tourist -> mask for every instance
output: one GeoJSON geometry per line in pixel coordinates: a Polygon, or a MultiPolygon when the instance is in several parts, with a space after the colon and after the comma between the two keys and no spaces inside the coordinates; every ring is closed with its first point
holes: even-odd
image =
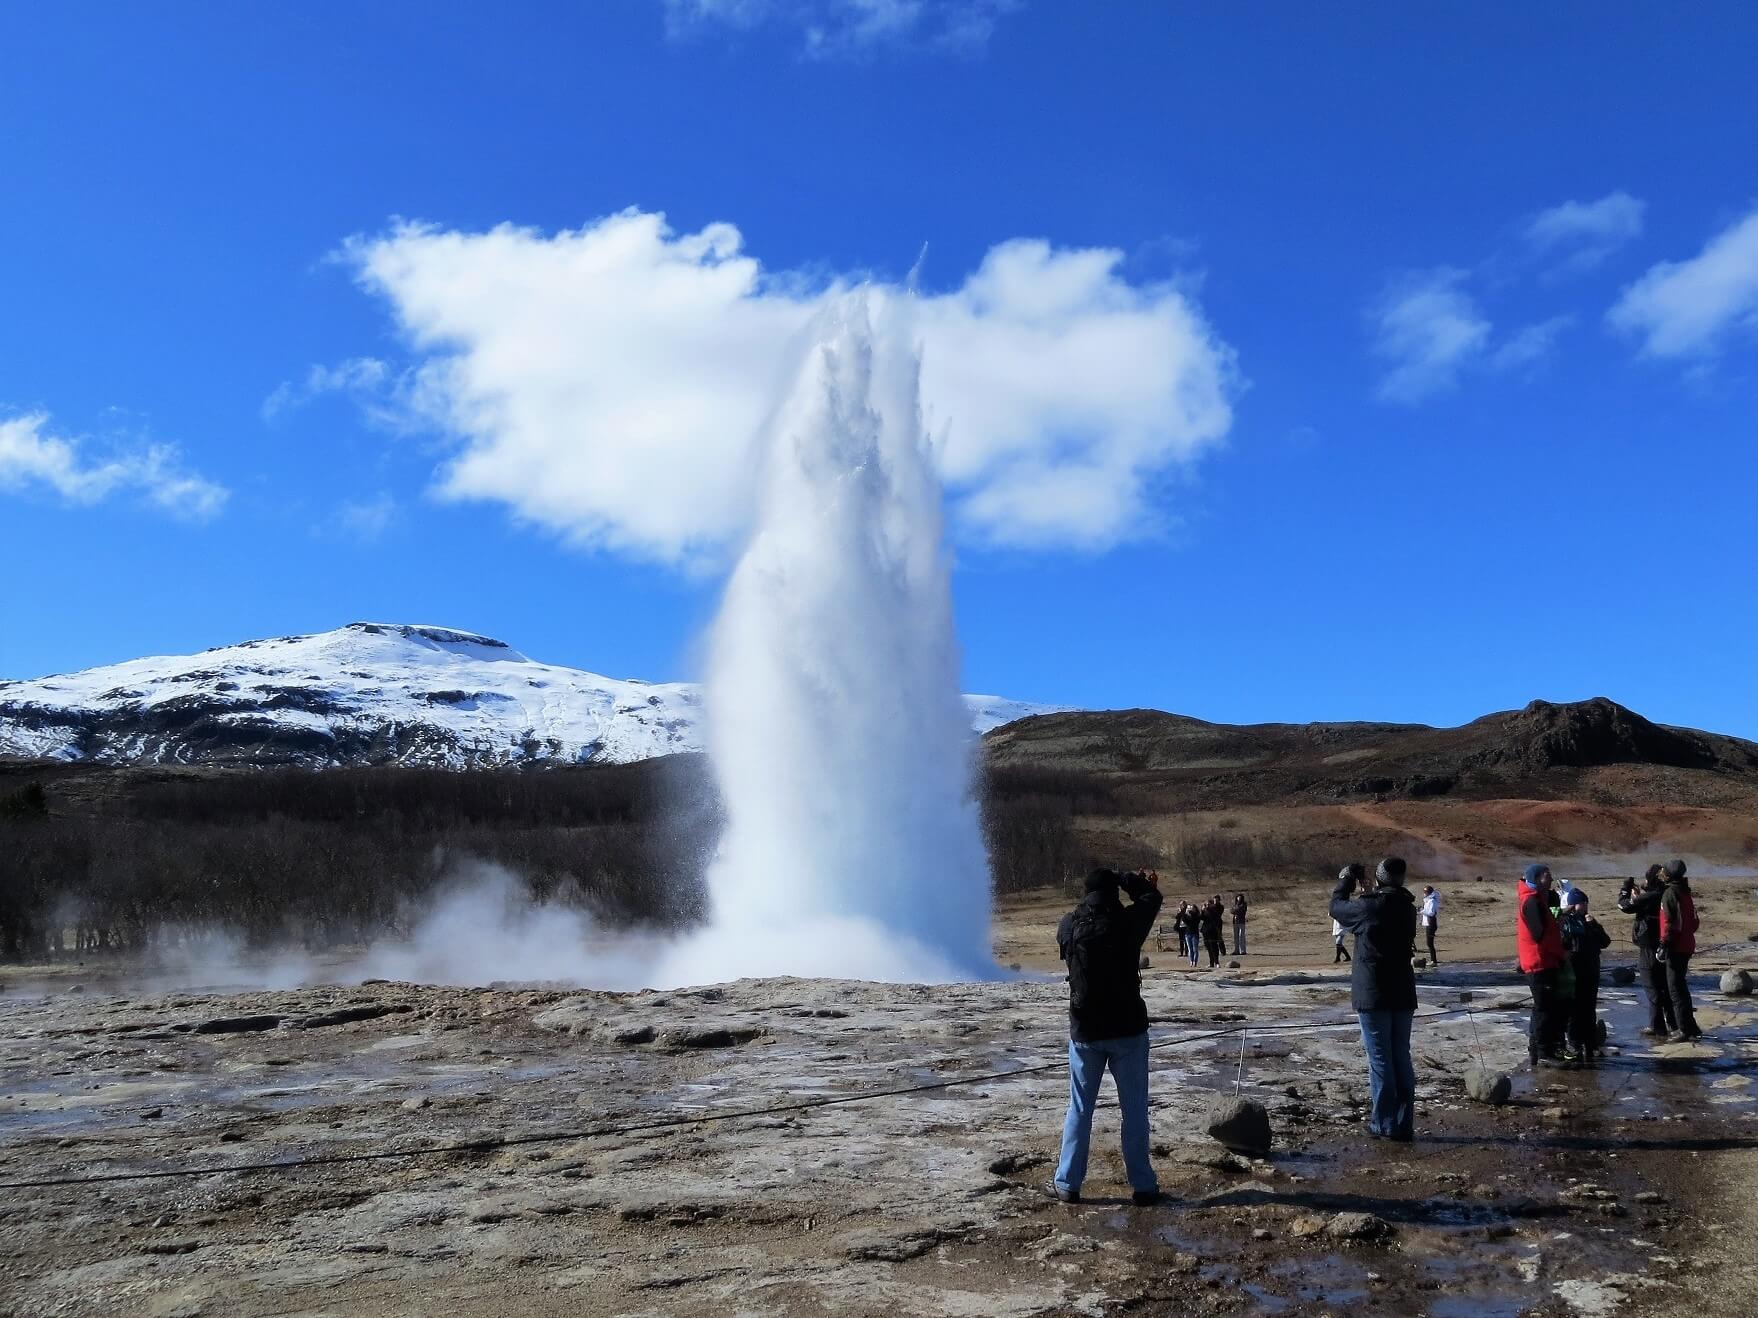
{"type": "Polygon", "coordinates": [[[1246,934],[1248,902],[1244,892],[1236,892],[1231,908],[1233,935],[1233,955],[1240,956],[1247,954],[1246,934]]]}
{"type": "Polygon", "coordinates": [[[1424,887],[1422,900],[1419,907],[1419,921],[1425,935],[1428,957],[1430,964],[1438,965],[1438,955],[1436,949],[1436,938],[1440,905],[1440,896],[1432,884],[1424,887]]]}
{"type": "Polygon", "coordinates": [[[1694,953],[1699,925],[1686,873],[1686,863],[1676,858],[1664,868],[1665,889],[1660,908],[1658,958],[1664,962],[1665,980],[1676,1026],[1672,1039],[1690,1041],[1702,1038],[1702,1032],[1697,1024],[1688,982],[1689,962],[1694,953]]]}
{"type": "Polygon", "coordinates": [[[1194,905],[1188,901],[1182,901],[1174,920],[1174,929],[1178,936],[1181,959],[1187,959],[1194,969],[1198,963],[1199,922],[1194,905]]]}
{"type": "Polygon", "coordinates": [[[1056,936],[1070,986],[1070,1092],[1057,1171],[1048,1191],[1063,1203],[1078,1203],[1087,1168],[1094,1108],[1105,1069],[1110,1069],[1120,1108],[1122,1152],[1135,1203],[1142,1206],[1160,1202],[1159,1184],[1151,1162],[1148,1111],[1148,1014],[1140,992],[1139,956],[1163,901],[1158,889],[1140,877],[1099,868],[1088,877],[1082,902],[1060,922],[1056,936]],[[1132,900],[1126,908],[1118,897],[1120,886],[1132,900]]]}
{"type": "Polygon", "coordinates": [[[1224,913],[1224,904],[1220,894],[1215,894],[1203,910],[1201,927],[1211,969],[1218,966],[1224,947],[1222,928],[1224,913]]]}
{"type": "Polygon", "coordinates": [[[1600,1048],[1597,1009],[1602,950],[1610,944],[1610,935],[1589,911],[1589,897],[1584,891],[1574,887],[1567,898],[1561,923],[1561,938],[1573,973],[1574,993],[1568,1016],[1566,1033],[1571,1061],[1587,1066],[1595,1065],[1600,1048]]]}
{"type": "Polygon", "coordinates": [[[1566,1065],[1562,1050],[1564,1020],[1561,1013],[1561,974],[1565,959],[1560,927],[1550,904],[1552,875],[1547,864],[1529,864],[1517,888],[1518,908],[1516,927],[1520,969],[1528,982],[1532,1000],[1528,1046],[1529,1060],[1533,1067],[1566,1065]]]}
{"type": "Polygon", "coordinates": [[[1333,965],[1341,963],[1348,963],[1353,960],[1346,944],[1347,932],[1339,920],[1333,919],[1332,924],[1332,935],[1335,948],[1333,960],[1333,965]]]}
{"type": "Polygon", "coordinates": [[[1388,856],[1375,870],[1377,885],[1356,895],[1359,866],[1348,866],[1341,872],[1330,903],[1332,918],[1354,936],[1355,950],[1352,968],[1352,1006],[1357,1013],[1369,1070],[1371,1104],[1368,1131],[1374,1137],[1409,1143],[1414,1138],[1415,1074],[1411,1051],[1411,1029],[1417,1005],[1415,974],[1409,953],[1416,934],[1416,906],[1405,887],[1407,868],[1403,859],[1388,856]]]}
{"type": "Polygon", "coordinates": [[[1641,890],[1637,892],[1633,879],[1620,893],[1619,910],[1633,916],[1632,940],[1638,951],[1638,971],[1649,1005],[1649,1023],[1640,1032],[1643,1036],[1665,1039],[1677,1029],[1663,961],[1658,957],[1660,938],[1660,908],[1666,894],[1662,866],[1654,863],[1646,871],[1641,890]]]}

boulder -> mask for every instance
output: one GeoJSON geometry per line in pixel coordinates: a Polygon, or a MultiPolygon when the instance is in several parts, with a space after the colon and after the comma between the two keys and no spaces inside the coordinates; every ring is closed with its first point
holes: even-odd
{"type": "Polygon", "coordinates": [[[1512,1080],[1507,1074],[1493,1071],[1483,1067],[1470,1067],[1464,1073],[1464,1084],[1467,1095],[1474,1101],[1500,1107],[1509,1101],[1512,1091],[1512,1080]]]}
{"type": "Polygon", "coordinates": [[[1139,970],[1146,970],[1150,968],[1150,958],[1143,954],[1139,959],[1139,970]]]}
{"type": "Polygon", "coordinates": [[[1627,986],[1633,984],[1636,979],[1636,973],[1633,967],[1624,965],[1610,967],[1609,974],[1610,983],[1617,986],[1627,986]]]}
{"type": "Polygon", "coordinates": [[[1324,1226],[1322,1233],[1328,1239],[1340,1241],[1369,1241],[1382,1240],[1394,1234],[1394,1229],[1389,1223],[1371,1214],[1360,1212],[1341,1212],[1332,1217],[1324,1226]]]}
{"type": "Polygon", "coordinates": [[[1211,1104],[1206,1114],[1206,1133],[1230,1150],[1254,1156],[1264,1156],[1272,1146],[1273,1134],[1267,1110],[1263,1104],[1250,1099],[1229,1096],[1218,1098],[1211,1104]]]}
{"type": "Polygon", "coordinates": [[[1723,973],[1720,979],[1720,990],[1722,994],[1730,996],[1746,996],[1752,994],[1754,989],[1753,975],[1742,969],[1731,969],[1723,973]]]}

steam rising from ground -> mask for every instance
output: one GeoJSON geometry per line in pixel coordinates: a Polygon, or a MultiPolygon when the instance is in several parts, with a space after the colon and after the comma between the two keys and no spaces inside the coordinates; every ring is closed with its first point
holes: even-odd
{"type": "Polygon", "coordinates": [[[904,301],[857,294],[835,301],[821,314],[791,391],[764,434],[757,525],[731,577],[713,633],[708,689],[710,754],[729,823],[709,874],[710,924],[665,960],[664,978],[696,982],[762,974],[834,975],[875,979],[941,980],[979,975],[988,969],[989,874],[972,787],[974,742],[962,705],[940,496],[921,422],[918,372],[904,301]]]}

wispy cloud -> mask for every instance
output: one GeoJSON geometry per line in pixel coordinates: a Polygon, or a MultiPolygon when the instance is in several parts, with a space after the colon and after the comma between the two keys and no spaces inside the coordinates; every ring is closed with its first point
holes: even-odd
{"type": "Polygon", "coordinates": [[[799,32],[804,56],[812,58],[856,57],[880,49],[908,50],[947,54],[970,54],[985,47],[1001,17],[1018,8],[1023,0],[662,0],[668,33],[675,38],[697,37],[714,30],[751,30],[764,27],[788,27],[799,32]]]}
{"type": "Polygon", "coordinates": [[[315,530],[323,536],[350,540],[365,544],[379,542],[400,518],[400,508],[396,499],[385,491],[370,497],[342,502],[327,522],[315,530]]]}
{"type": "Polygon", "coordinates": [[[1522,234],[1531,251],[1540,258],[1554,263],[1550,272],[1554,275],[1570,274],[1593,268],[1642,233],[1646,203],[1622,191],[1616,191],[1590,203],[1572,200],[1538,213],[1526,225],[1522,234]]]}
{"type": "Polygon", "coordinates": [[[397,433],[408,429],[412,412],[418,410],[418,402],[411,396],[421,385],[412,371],[394,369],[385,361],[371,357],[349,358],[333,365],[313,364],[301,378],[282,382],[262,401],[261,410],[264,420],[274,423],[327,395],[340,395],[353,404],[377,427],[397,433]]]}
{"type": "Polygon", "coordinates": [[[0,420],[0,492],[46,491],[70,503],[92,506],[120,493],[134,492],[165,513],[189,521],[206,521],[219,514],[229,496],[228,490],[185,467],[174,444],[131,445],[103,457],[91,456],[83,439],[52,433],[47,413],[35,412],[0,420]]]}
{"type": "Polygon", "coordinates": [[[1508,371],[1527,370],[1536,367],[1550,356],[1560,335],[1575,323],[1576,317],[1571,314],[1564,314],[1520,328],[1489,353],[1487,362],[1492,369],[1508,371]]]}
{"type": "MultiPolygon", "coordinates": [[[[409,226],[348,246],[363,286],[387,300],[418,355],[404,396],[415,413],[458,442],[438,482],[448,496],[494,500],[581,543],[660,561],[688,562],[727,543],[742,530],[753,493],[748,449],[810,321],[838,290],[868,277],[858,270],[826,283],[794,270],[763,268],[730,223],[675,234],[658,214],[628,211],[555,235],[507,225],[482,234],[409,226]]],[[[1165,474],[1217,444],[1230,427],[1234,359],[1185,292],[1171,283],[1130,283],[1116,249],[1058,249],[1036,238],[999,243],[957,288],[917,297],[914,319],[923,348],[921,390],[956,525],[968,540],[1100,549],[1163,524],[1151,501],[1165,474]]],[[[877,282],[876,296],[899,296],[897,285],[877,282]]]]}
{"type": "Polygon", "coordinates": [[[1758,206],[1710,239],[1695,258],[1657,263],[1625,290],[1606,316],[1613,328],[1640,338],[1643,354],[1667,359],[1712,357],[1734,334],[1758,330],[1758,210],[1758,206]]]}
{"type": "Polygon", "coordinates": [[[1463,285],[1467,272],[1453,267],[1439,267],[1407,274],[1395,280],[1369,314],[1374,327],[1373,350],[1388,366],[1376,391],[1380,399],[1411,404],[1456,386],[1461,369],[1486,351],[1493,328],[1463,285]]]}

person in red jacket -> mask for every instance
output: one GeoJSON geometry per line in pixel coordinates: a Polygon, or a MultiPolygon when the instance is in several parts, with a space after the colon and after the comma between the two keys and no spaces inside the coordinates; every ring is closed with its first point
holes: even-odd
{"type": "Polygon", "coordinates": [[[1664,872],[1666,886],[1659,913],[1659,945],[1657,957],[1664,962],[1665,979],[1677,1029],[1670,1037],[1676,1041],[1690,1041],[1703,1037],[1696,1020],[1688,980],[1690,958],[1694,954],[1699,923],[1686,874],[1686,864],[1681,858],[1667,863],[1664,872]]]}
{"type": "Polygon", "coordinates": [[[1527,866],[1518,888],[1518,909],[1516,928],[1521,973],[1527,978],[1533,1001],[1529,1031],[1529,1060],[1534,1067],[1567,1065],[1563,1050],[1563,1033],[1567,1021],[1559,991],[1559,973],[1565,958],[1560,925],[1548,902],[1553,878],[1548,865],[1536,863],[1527,866]]]}

